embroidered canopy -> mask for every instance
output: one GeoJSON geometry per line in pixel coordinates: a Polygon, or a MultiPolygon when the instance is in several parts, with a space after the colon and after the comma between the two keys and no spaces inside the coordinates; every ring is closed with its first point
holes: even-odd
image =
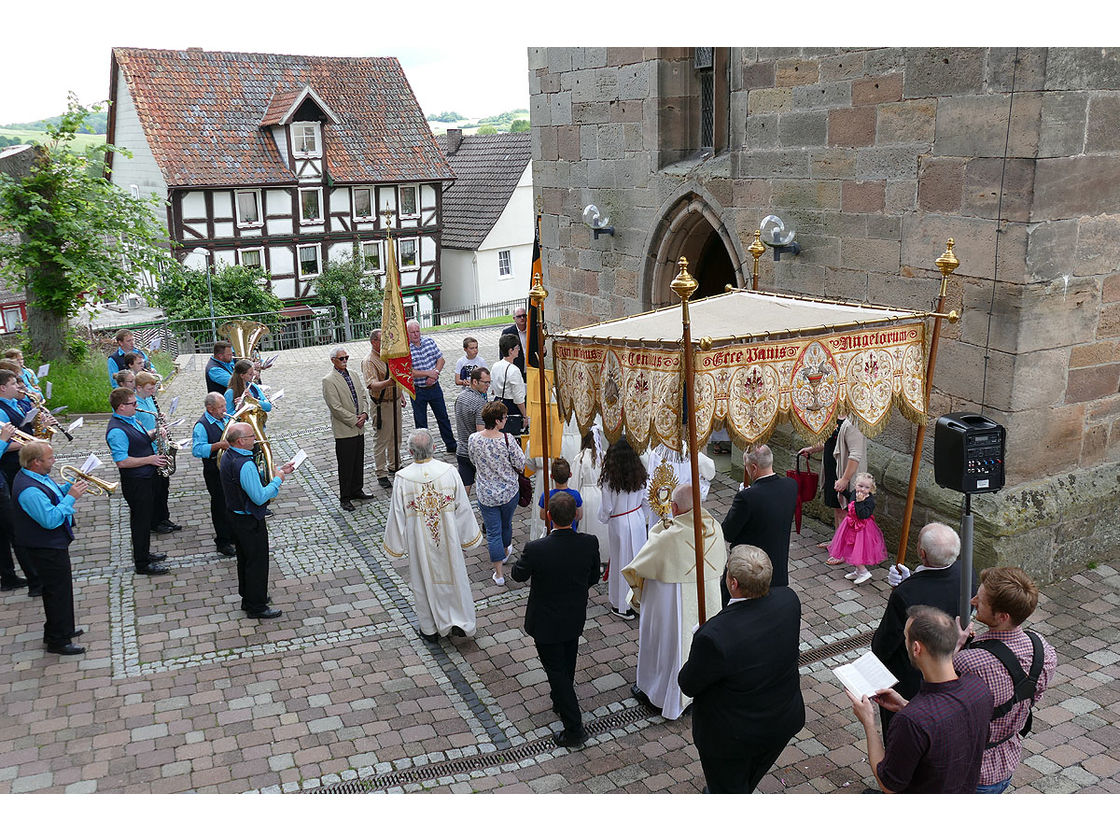
{"type": "MultiPolygon", "coordinates": [[[[704,447],[713,431],[724,427],[741,448],[768,439],[778,421],[789,420],[806,439],[817,443],[830,435],[837,414],[845,413],[870,437],[885,428],[893,405],[912,423],[926,424],[925,385],[927,351],[926,312],[818,300],[771,293],[738,290],[689,303],[694,359],[697,442],[704,447]]],[[[574,418],[584,434],[599,413],[607,439],[614,443],[624,430],[637,452],[661,442],[681,452],[683,379],[681,306],[671,306],[554,335],[553,361],[563,419],[574,418]]]]}

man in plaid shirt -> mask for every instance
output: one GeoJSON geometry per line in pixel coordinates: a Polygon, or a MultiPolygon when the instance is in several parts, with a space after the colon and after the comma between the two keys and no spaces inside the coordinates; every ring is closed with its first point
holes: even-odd
{"type": "Polygon", "coordinates": [[[420,324],[414,318],[405,324],[409,342],[416,395],[412,402],[415,429],[428,429],[427,409],[430,404],[437,421],[440,434],[448,453],[455,455],[457,448],[442,389],[439,383],[439,376],[445,364],[445,360],[435,341],[429,337],[422,337],[420,324]]]}
{"type": "MultiPolygon", "coordinates": [[[[1030,673],[1034,653],[1032,640],[1020,627],[1037,607],[1038,590],[1034,582],[1020,568],[998,567],[982,570],[980,587],[971,602],[976,609],[976,620],[990,628],[954,656],[953,665],[958,674],[974,673],[985,681],[993,695],[997,714],[999,706],[1014,699],[1014,683],[1006,668],[992,653],[973,645],[984,640],[994,640],[1006,645],[1014,655],[1026,675],[1030,673]]],[[[984,751],[977,793],[1002,793],[1009,785],[1014,771],[1020,763],[1022,748],[1020,733],[1034,704],[1040,700],[1056,668],[1057,657],[1054,648],[1040,637],[1043,661],[1033,697],[1014,703],[1006,714],[992,719],[989,728],[988,745],[984,751]]]]}

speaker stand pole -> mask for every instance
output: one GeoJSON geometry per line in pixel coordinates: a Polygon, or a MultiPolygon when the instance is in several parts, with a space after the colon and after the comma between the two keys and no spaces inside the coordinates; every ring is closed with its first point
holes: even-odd
{"type": "Polygon", "coordinates": [[[967,629],[971,619],[971,589],[973,562],[973,532],[974,522],[971,506],[971,494],[964,493],[964,507],[961,519],[960,533],[961,549],[958,561],[960,565],[959,618],[961,629],[967,629]]]}

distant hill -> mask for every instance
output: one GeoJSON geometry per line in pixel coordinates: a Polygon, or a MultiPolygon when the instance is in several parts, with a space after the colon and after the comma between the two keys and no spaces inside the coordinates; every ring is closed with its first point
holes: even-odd
{"type": "MultiPolygon", "coordinates": [[[[46,131],[48,124],[57,125],[62,116],[60,115],[26,123],[14,123],[0,127],[0,131],[7,129],[11,130],[40,131],[46,131]]],[[[106,135],[107,130],[107,112],[102,112],[90,114],[85,127],[78,134],[106,135]]]]}
{"type": "Polygon", "coordinates": [[[444,134],[450,128],[459,128],[467,135],[476,133],[481,126],[488,129],[482,133],[529,131],[529,113],[527,109],[517,109],[496,115],[484,117],[473,121],[463,117],[456,112],[446,112],[436,115],[431,115],[427,118],[431,129],[436,134],[444,134]]]}

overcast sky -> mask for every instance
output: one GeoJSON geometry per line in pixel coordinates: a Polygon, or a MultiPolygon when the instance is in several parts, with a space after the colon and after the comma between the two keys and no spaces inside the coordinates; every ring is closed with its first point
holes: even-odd
{"type": "Polygon", "coordinates": [[[398,56],[425,114],[453,109],[473,119],[528,105],[528,45],[678,44],[707,43],[891,46],[901,45],[1062,44],[1094,35],[1075,26],[1080,16],[1032,15],[1031,8],[1046,8],[1037,0],[1017,3],[1011,18],[999,11],[1000,4],[980,4],[970,0],[940,0],[932,4],[905,4],[892,0],[859,0],[850,4],[813,0],[751,4],[737,0],[706,0],[702,7],[645,0],[362,0],[26,0],[11,0],[0,12],[0,124],[25,122],[62,113],[70,89],[87,105],[108,97],[110,52],[113,46],[178,49],[196,46],[213,50],[347,56],[398,56]]]}

